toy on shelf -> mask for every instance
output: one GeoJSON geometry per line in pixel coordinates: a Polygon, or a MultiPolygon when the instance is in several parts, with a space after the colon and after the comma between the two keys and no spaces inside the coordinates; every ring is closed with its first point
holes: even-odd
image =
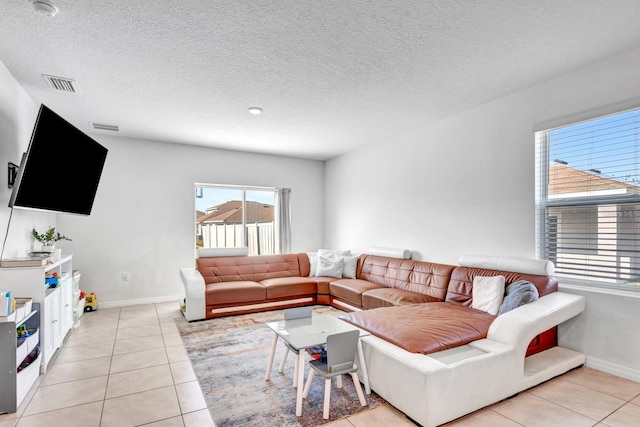
{"type": "Polygon", "coordinates": [[[27,329],[26,325],[23,324],[19,326],[17,330],[17,338],[24,338],[28,337],[32,335],[32,332],[27,329]]]}
{"type": "MultiPolygon", "coordinates": [[[[87,312],[97,310],[97,298],[94,292],[90,293],[86,294],[84,294],[85,302],[84,311],[87,312]]],[[[82,291],[81,294],[82,296],[82,291]]]]}
{"type": "Polygon", "coordinates": [[[51,274],[47,273],[45,277],[45,284],[50,288],[54,288],[58,287],[59,283],[59,279],[58,274],[59,273],[55,272],[51,274]]]}

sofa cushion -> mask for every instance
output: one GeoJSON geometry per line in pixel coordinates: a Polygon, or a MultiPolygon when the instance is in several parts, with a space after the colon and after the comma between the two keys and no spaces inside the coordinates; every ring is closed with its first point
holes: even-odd
{"type": "Polygon", "coordinates": [[[445,301],[450,302],[456,302],[471,307],[472,299],[473,280],[475,276],[496,276],[500,275],[505,277],[505,286],[520,280],[525,280],[534,284],[538,290],[540,297],[557,291],[558,285],[557,279],[553,277],[504,271],[470,267],[457,267],[452,271],[446,295],[445,301]]]}
{"type": "Polygon", "coordinates": [[[374,283],[388,287],[405,288],[409,282],[416,261],[384,257],[380,256],[368,255],[364,260],[358,279],[362,279],[374,283]]]}
{"type": "Polygon", "coordinates": [[[368,309],[380,307],[397,306],[419,303],[436,302],[443,301],[429,295],[400,289],[386,288],[387,287],[364,291],[362,295],[362,305],[364,309],[368,309]]]}
{"type": "Polygon", "coordinates": [[[502,276],[475,276],[473,281],[472,298],[472,308],[478,309],[489,313],[493,315],[497,314],[504,297],[505,291],[505,278],[502,276]]]}
{"type": "Polygon", "coordinates": [[[337,279],[333,277],[319,276],[310,277],[308,278],[316,282],[317,290],[317,295],[330,295],[329,283],[337,279]]]}
{"type": "Polygon", "coordinates": [[[316,272],[316,276],[325,276],[338,278],[342,278],[343,264],[343,256],[337,256],[333,257],[318,254],[318,262],[316,272]]]}
{"type": "Polygon", "coordinates": [[[434,303],[408,305],[399,307],[384,307],[368,310],[343,314],[338,317],[344,320],[410,352],[415,353],[427,354],[463,345],[479,339],[485,338],[491,324],[496,317],[485,312],[453,303],[433,302],[434,303]]]}
{"type": "Polygon", "coordinates": [[[522,305],[535,301],[539,296],[537,288],[530,282],[523,280],[519,280],[507,286],[505,296],[497,314],[501,315],[522,305]]]}
{"type": "Polygon", "coordinates": [[[309,257],[307,253],[297,253],[298,262],[299,268],[300,273],[299,276],[306,277],[310,276],[310,272],[311,268],[309,257]]]}
{"type": "Polygon", "coordinates": [[[317,282],[307,277],[284,277],[280,278],[267,279],[259,282],[261,284],[266,288],[266,299],[279,299],[294,296],[316,294],[317,286],[317,282]]]}
{"type": "Polygon", "coordinates": [[[409,284],[406,289],[412,291],[426,294],[442,301],[445,299],[451,274],[456,267],[452,265],[434,263],[430,262],[421,261],[415,263],[410,279],[409,284]]]}
{"type": "Polygon", "coordinates": [[[456,268],[455,266],[421,261],[398,259],[371,255],[367,255],[362,262],[362,266],[357,277],[366,280],[383,285],[390,288],[395,288],[429,295],[443,301],[447,292],[451,272],[456,268]]]}
{"type": "Polygon", "coordinates": [[[356,279],[339,279],[331,282],[329,286],[332,297],[337,298],[360,308],[362,307],[362,293],[368,290],[379,288],[384,288],[384,286],[364,280],[356,279]]]}
{"type": "Polygon", "coordinates": [[[280,255],[264,255],[237,257],[196,258],[197,268],[206,283],[241,281],[258,281],[271,278],[280,277],[301,277],[299,262],[299,258],[297,254],[282,254],[280,255]]]}
{"type": "Polygon", "coordinates": [[[206,291],[205,290],[206,305],[218,305],[262,301],[266,300],[266,289],[262,284],[252,281],[235,281],[233,282],[228,282],[210,283],[205,285],[206,291]]]}
{"type": "Polygon", "coordinates": [[[345,256],[343,259],[343,266],[342,277],[355,279],[356,277],[357,266],[359,257],[355,256],[345,256]]]}
{"type": "Polygon", "coordinates": [[[318,253],[316,252],[307,252],[308,260],[310,265],[309,276],[316,276],[317,267],[318,261],[318,253]]]}

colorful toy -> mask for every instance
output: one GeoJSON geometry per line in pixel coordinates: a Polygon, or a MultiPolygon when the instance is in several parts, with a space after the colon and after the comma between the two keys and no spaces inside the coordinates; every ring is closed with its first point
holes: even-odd
{"type": "Polygon", "coordinates": [[[86,294],[85,295],[85,302],[84,311],[87,312],[97,310],[97,298],[94,292],[86,294]]]}
{"type": "Polygon", "coordinates": [[[47,273],[45,276],[45,284],[50,288],[55,288],[59,286],[59,276],[57,272],[52,273],[54,274],[47,273]]]}
{"type": "Polygon", "coordinates": [[[20,325],[17,330],[17,338],[25,338],[31,336],[32,334],[26,327],[26,325],[22,324],[24,325],[20,325]]]}

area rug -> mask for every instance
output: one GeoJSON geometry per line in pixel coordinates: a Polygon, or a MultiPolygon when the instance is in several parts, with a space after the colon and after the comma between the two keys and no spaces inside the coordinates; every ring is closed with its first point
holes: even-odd
{"type": "MultiPolygon", "coordinates": [[[[365,396],[368,406],[361,407],[350,375],[343,377],[343,390],[338,389],[334,381],[331,392],[329,420],[322,419],[324,381],[319,375],[314,378],[308,398],[303,400],[302,417],[295,416],[296,389],[292,387],[295,358],[293,354],[288,354],[283,375],[278,372],[284,352],[284,345],[279,342],[269,382],[264,380],[273,334],[265,323],[284,319],[282,310],[232,316],[190,323],[183,319],[176,320],[178,328],[209,409],[217,427],[239,426],[318,426],[384,404],[384,400],[373,392],[365,396]]],[[[313,306],[314,315],[338,315],[343,313],[331,306],[313,306]]]]}

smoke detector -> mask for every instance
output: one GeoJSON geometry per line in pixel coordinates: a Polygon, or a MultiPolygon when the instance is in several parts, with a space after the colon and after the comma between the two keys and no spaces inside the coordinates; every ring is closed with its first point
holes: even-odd
{"type": "Polygon", "coordinates": [[[54,16],[58,13],[58,9],[51,1],[47,0],[33,0],[33,6],[36,11],[50,17],[54,16]]]}

